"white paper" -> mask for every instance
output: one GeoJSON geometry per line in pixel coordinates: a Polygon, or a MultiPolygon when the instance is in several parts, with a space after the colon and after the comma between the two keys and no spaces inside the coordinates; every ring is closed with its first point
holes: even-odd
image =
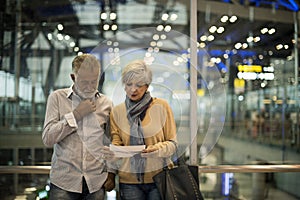
{"type": "Polygon", "coordinates": [[[135,155],[136,154],[141,153],[141,151],[145,149],[145,145],[140,145],[124,146],[118,146],[111,144],[110,145],[110,150],[114,152],[114,156],[117,157],[131,157],[135,155]]]}

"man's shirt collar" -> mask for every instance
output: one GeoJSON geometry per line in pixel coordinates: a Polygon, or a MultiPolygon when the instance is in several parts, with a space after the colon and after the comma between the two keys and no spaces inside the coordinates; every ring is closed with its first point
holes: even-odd
{"type": "MultiPolygon", "coordinates": [[[[76,94],[75,93],[73,89],[73,83],[67,90],[67,98],[72,98],[70,97],[74,94],[72,93],[76,94]]],[[[95,97],[96,99],[101,97],[102,94],[98,91],[95,93],[95,97]]]]}

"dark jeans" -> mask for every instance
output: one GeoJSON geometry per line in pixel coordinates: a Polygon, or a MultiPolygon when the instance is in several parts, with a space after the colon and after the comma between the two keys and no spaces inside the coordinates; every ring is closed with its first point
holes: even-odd
{"type": "Polygon", "coordinates": [[[50,189],[49,200],[104,200],[104,197],[105,193],[103,188],[93,193],[90,193],[87,186],[85,179],[83,179],[82,193],[78,193],[66,191],[60,188],[53,184],[50,185],[50,189]]]}
{"type": "Polygon", "coordinates": [[[154,183],[148,184],[128,184],[120,183],[119,186],[120,190],[120,194],[121,200],[161,200],[159,192],[155,184],[154,183]]]}

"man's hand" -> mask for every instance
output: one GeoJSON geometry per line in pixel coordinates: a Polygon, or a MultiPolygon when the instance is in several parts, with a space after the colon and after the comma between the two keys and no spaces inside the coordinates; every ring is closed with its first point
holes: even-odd
{"type": "Polygon", "coordinates": [[[96,105],[92,100],[88,99],[86,100],[84,100],[80,102],[78,106],[74,109],[73,113],[76,120],[77,121],[83,120],[81,119],[88,114],[92,113],[92,112],[96,111],[96,105]]]}
{"type": "Polygon", "coordinates": [[[101,146],[100,152],[102,155],[102,157],[101,158],[105,160],[110,160],[108,161],[114,160],[115,156],[114,158],[114,152],[110,150],[111,149],[107,146],[103,146],[102,148],[101,146]]]}
{"type": "Polygon", "coordinates": [[[112,191],[115,187],[115,174],[110,172],[108,172],[108,176],[104,184],[104,187],[106,191],[112,191]]]}

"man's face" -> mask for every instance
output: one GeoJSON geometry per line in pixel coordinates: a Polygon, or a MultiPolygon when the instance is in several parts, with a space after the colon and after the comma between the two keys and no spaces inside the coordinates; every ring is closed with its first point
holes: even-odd
{"type": "Polygon", "coordinates": [[[78,72],[75,76],[74,82],[75,90],[78,94],[80,96],[84,98],[93,98],[95,95],[96,90],[98,89],[99,81],[99,72],[95,70],[88,70],[81,68],[80,68],[78,72]]]}

